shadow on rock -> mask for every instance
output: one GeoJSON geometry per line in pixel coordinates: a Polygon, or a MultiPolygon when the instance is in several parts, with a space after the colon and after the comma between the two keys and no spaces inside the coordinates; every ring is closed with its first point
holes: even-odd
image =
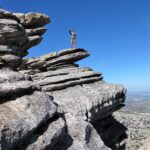
{"type": "Polygon", "coordinates": [[[127,137],[126,130],[127,132],[127,128],[119,122],[112,116],[110,114],[110,116],[104,119],[100,120],[97,121],[93,123],[93,125],[101,137],[106,146],[107,146],[113,150],[125,150],[127,137]]]}

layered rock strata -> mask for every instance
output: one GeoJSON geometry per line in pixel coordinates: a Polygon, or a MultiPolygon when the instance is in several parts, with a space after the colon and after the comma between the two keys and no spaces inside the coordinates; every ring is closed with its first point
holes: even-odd
{"type": "MultiPolygon", "coordinates": [[[[120,127],[121,131],[117,132],[115,136],[111,143],[111,136],[108,137],[108,131],[104,134],[107,136],[101,136],[106,144],[113,149],[116,149],[125,147],[125,139],[127,138],[126,133],[126,128],[113,119],[112,118],[111,114],[118,109],[119,109],[124,105],[126,89],[121,85],[111,84],[103,81],[103,77],[101,73],[93,71],[91,68],[82,68],[77,65],[76,62],[89,56],[89,54],[86,50],[79,48],[75,49],[68,49],[55,52],[42,56],[38,58],[29,58],[24,60],[25,65],[21,68],[20,72],[30,75],[36,85],[39,85],[42,89],[45,92],[49,95],[53,96],[55,102],[58,106],[58,112],[62,114],[69,114],[73,117],[77,118],[81,118],[86,121],[94,125],[96,130],[101,135],[105,133],[100,130],[102,127],[103,131],[108,126],[113,123],[116,128],[120,127]],[[102,121],[107,120],[108,121],[102,121]]],[[[115,133],[114,129],[113,135],[115,133]]]]}
{"type": "MultiPolygon", "coordinates": [[[[34,84],[31,78],[27,75],[22,74],[16,71],[16,68],[20,65],[22,61],[22,57],[27,54],[27,49],[35,44],[35,40],[33,43],[33,36],[28,36],[28,35],[24,26],[16,15],[2,9],[0,9],[0,150],[4,150],[15,149],[19,143],[22,143],[25,139],[30,138],[35,131],[44,124],[56,114],[57,110],[57,106],[52,102],[52,98],[41,91],[40,87],[34,84]]],[[[39,20],[35,18],[34,24],[38,24],[39,20]]],[[[40,27],[41,27],[45,24],[41,24],[40,27]]],[[[34,16],[39,15],[35,13],[34,16]]]]}
{"type": "Polygon", "coordinates": [[[27,58],[22,61],[22,58],[28,54],[28,49],[33,46],[38,44],[42,38],[42,34],[47,30],[42,27],[47,24],[50,20],[47,15],[39,13],[30,13],[26,14],[18,13],[13,13],[0,9],[0,150],[64,150],[68,149],[73,150],[103,150],[118,149],[124,146],[124,138],[119,138],[123,135],[125,131],[124,129],[116,133],[115,139],[112,142],[112,136],[108,137],[108,133],[104,132],[112,122],[116,125],[116,122],[111,117],[112,113],[123,106],[124,104],[126,89],[121,85],[110,84],[103,81],[102,73],[95,72],[89,68],[81,68],[75,62],[90,56],[86,50],[80,48],[74,49],[68,49],[52,53],[36,58],[27,58]],[[104,120],[108,120],[106,124],[104,120]]]}
{"type": "Polygon", "coordinates": [[[76,61],[80,60],[89,56],[88,52],[86,50],[77,48],[79,49],[69,49],[63,50],[45,55],[38,58],[33,58],[25,59],[25,69],[19,72],[25,73],[31,75],[32,79],[37,85],[41,86],[42,90],[48,94],[54,97],[54,101],[59,105],[59,111],[62,113],[69,113],[74,116],[80,117],[82,116],[86,120],[90,122],[94,122],[95,120],[103,118],[110,114],[115,110],[120,108],[124,102],[126,89],[122,85],[118,85],[107,83],[103,80],[102,74],[98,72],[94,72],[91,68],[81,68],[74,64],[76,61]],[[54,70],[54,66],[58,66],[55,68],[54,70]]]}

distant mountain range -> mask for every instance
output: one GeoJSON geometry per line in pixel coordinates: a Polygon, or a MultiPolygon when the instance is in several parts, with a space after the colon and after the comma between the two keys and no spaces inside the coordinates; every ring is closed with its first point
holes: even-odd
{"type": "Polygon", "coordinates": [[[150,91],[146,91],[148,92],[128,92],[126,98],[126,106],[121,110],[126,111],[132,112],[145,113],[150,113],[150,91]]]}

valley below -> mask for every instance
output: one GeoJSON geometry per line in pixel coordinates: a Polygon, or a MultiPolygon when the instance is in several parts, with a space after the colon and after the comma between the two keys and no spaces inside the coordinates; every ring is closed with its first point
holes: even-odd
{"type": "Polygon", "coordinates": [[[141,113],[150,113],[150,92],[128,92],[126,96],[126,106],[121,110],[124,111],[134,112],[141,113]]]}
{"type": "Polygon", "coordinates": [[[114,116],[116,120],[117,120],[124,125],[127,129],[127,137],[126,148],[124,149],[129,150],[149,150],[150,148],[150,141],[149,143],[150,135],[150,92],[136,92],[132,93],[127,93],[126,98],[126,106],[114,113],[114,116]]]}

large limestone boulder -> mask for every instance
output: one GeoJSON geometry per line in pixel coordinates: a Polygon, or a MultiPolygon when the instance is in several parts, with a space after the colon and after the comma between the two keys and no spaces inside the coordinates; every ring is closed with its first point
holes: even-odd
{"type": "Polygon", "coordinates": [[[39,150],[52,149],[56,150],[58,146],[58,149],[64,145],[61,144],[63,144],[62,140],[66,140],[65,135],[67,134],[66,131],[66,126],[65,121],[61,118],[59,118],[55,120],[50,120],[40,128],[33,133],[31,137],[26,140],[26,141],[21,143],[17,148],[23,150],[39,150]]]}
{"type": "MultiPolygon", "coordinates": [[[[66,119],[68,134],[71,136],[73,143],[68,149],[69,150],[80,150],[78,149],[85,150],[111,150],[106,146],[105,145],[95,129],[94,130],[93,126],[80,118],[76,117],[76,118],[73,117],[68,115],[67,117],[66,115],[66,119]]],[[[64,150],[63,148],[61,149],[60,147],[60,150],[64,150]]]]}
{"type": "Polygon", "coordinates": [[[19,19],[21,24],[24,24],[22,25],[26,28],[32,28],[30,29],[35,28],[41,27],[49,23],[50,21],[49,15],[48,17],[46,14],[38,13],[31,12],[26,14],[22,13],[13,13],[13,15],[14,15],[19,19]]]}
{"type": "Polygon", "coordinates": [[[75,150],[79,149],[88,150],[103,150],[109,147],[115,150],[125,147],[126,139],[127,139],[126,132],[126,127],[116,121],[111,114],[115,111],[119,109],[124,106],[126,90],[123,85],[118,85],[105,82],[101,73],[93,71],[91,68],[80,68],[75,62],[85,58],[89,56],[89,54],[86,50],[79,48],[74,49],[68,49],[50,53],[40,57],[36,58],[28,58],[24,59],[24,66],[21,68],[19,68],[20,72],[26,74],[30,75],[36,85],[39,85],[43,91],[54,98],[53,100],[58,107],[58,112],[64,115],[66,121],[67,129],[67,136],[64,137],[64,142],[62,147],[55,147],[56,150],[64,150],[68,149],[75,150]],[[89,142],[90,143],[86,142],[86,136],[89,142]],[[108,127],[112,125],[112,129],[108,127]],[[67,143],[65,139],[67,139],[67,143]],[[104,142],[103,144],[102,139],[104,142]],[[116,130],[119,129],[119,131],[116,130]]]}
{"type": "Polygon", "coordinates": [[[24,138],[28,138],[38,127],[44,123],[49,119],[53,117],[56,112],[57,108],[53,103],[48,96],[43,93],[39,92],[35,92],[31,95],[27,96],[23,96],[19,98],[4,103],[0,105],[0,146],[2,150],[6,150],[10,149],[14,147],[21,142],[24,138]]]}
{"type": "Polygon", "coordinates": [[[75,62],[80,60],[89,56],[89,54],[86,50],[79,48],[75,49],[68,49],[59,51],[55,53],[55,52],[42,56],[38,58],[30,58],[24,60],[25,64],[25,68],[19,71],[32,76],[31,77],[37,85],[41,86],[42,90],[48,94],[54,97],[54,101],[59,107],[59,112],[64,113],[69,113],[74,116],[83,117],[83,119],[89,121],[94,122],[94,120],[101,119],[109,115],[116,109],[118,109],[123,106],[125,98],[126,89],[121,85],[110,84],[104,81],[102,74],[98,72],[94,72],[91,68],[82,68],[75,66],[75,62]],[[73,65],[69,67],[69,63],[73,65]],[[54,68],[55,65],[55,70],[54,68]]]}

